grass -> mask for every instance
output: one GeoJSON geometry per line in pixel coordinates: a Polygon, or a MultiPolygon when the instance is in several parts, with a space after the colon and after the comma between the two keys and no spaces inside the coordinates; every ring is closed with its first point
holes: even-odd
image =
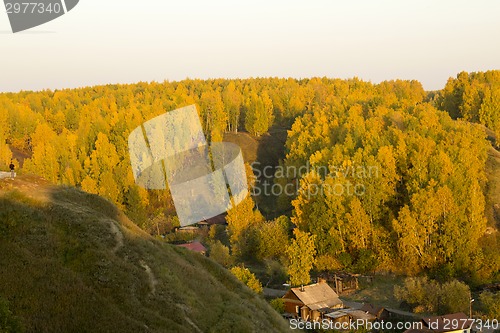
{"type": "Polygon", "coordinates": [[[402,285],[404,277],[389,275],[376,275],[371,280],[371,281],[366,278],[359,278],[359,285],[360,289],[355,293],[348,295],[342,295],[341,297],[346,300],[364,303],[369,303],[390,308],[397,309],[399,308],[400,303],[394,296],[394,287],[397,285],[402,285]]]}
{"type": "MultiPolygon", "coordinates": [[[[287,129],[282,127],[273,127],[265,134],[259,137],[253,136],[246,132],[232,133],[226,133],[224,136],[224,141],[231,142],[238,145],[242,150],[243,157],[245,162],[251,164],[256,162],[256,167],[262,169],[265,167],[270,166],[274,169],[278,164],[280,160],[285,158],[285,144],[287,137],[287,129]]],[[[259,209],[267,219],[273,219],[287,212],[277,211],[277,198],[272,195],[260,195],[254,199],[258,205],[259,209]]]]}
{"type": "Polygon", "coordinates": [[[136,227],[121,211],[104,199],[67,187],[54,187],[41,182],[34,184],[32,179],[21,178],[14,181],[0,181],[0,296],[9,301],[10,309],[22,322],[27,332],[256,332],[264,331],[280,332],[289,330],[287,324],[263,299],[252,292],[221,266],[202,256],[155,240],[136,227]]]}
{"type": "Polygon", "coordinates": [[[257,160],[259,146],[259,142],[257,138],[245,132],[241,132],[237,133],[224,133],[224,141],[233,143],[239,146],[242,150],[243,157],[245,162],[251,164],[257,160]]]}

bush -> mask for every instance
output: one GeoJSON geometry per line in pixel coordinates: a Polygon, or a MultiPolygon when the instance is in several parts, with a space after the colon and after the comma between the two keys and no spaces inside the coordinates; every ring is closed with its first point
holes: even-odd
{"type": "Polygon", "coordinates": [[[399,300],[407,303],[412,307],[414,312],[419,313],[425,312],[441,314],[460,312],[467,312],[469,306],[470,296],[470,290],[467,285],[457,280],[453,280],[444,284],[440,284],[434,280],[430,280],[426,277],[412,277],[405,280],[403,286],[396,286],[394,290],[395,297],[399,300]]]}
{"type": "Polygon", "coordinates": [[[439,295],[440,296],[439,303],[439,311],[442,314],[448,313],[465,312],[469,309],[470,297],[470,290],[468,286],[464,283],[456,280],[453,280],[442,285],[439,295]]]}
{"type": "Polygon", "coordinates": [[[271,260],[267,260],[265,261],[266,269],[266,274],[268,275],[270,279],[268,283],[269,284],[278,284],[280,285],[286,282],[288,276],[286,270],[286,269],[279,261],[271,260]]]}
{"type": "Polygon", "coordinates": [[[262,286],[260,282],[255,276],[253,273],[251,273],[249,269],[241,267],[234,267],[231,269],[231,273],[236,276],[238,280],[239,280],[249,287],[251,289],[257,293],[261,293],[263,290],[262,286]]]}
{"type": "Polygon", "coordinates": [[[285,303],[283,299],[281,298],[277,298],[270,301],[270,304],[278,313],[283,314],[285,311],[285,303]]]}
{"type": "Polygon", "coordinates": [[[429,280],[425,277],[413,277],[405,279],[403,286],[395,286],[394,291],[394,295],[399,301],[403,301],[409,304],[416,313],[424,312],[428,312],[430,313],[437,312],[438,304],[438,294],[439,286],[435,281],[429,280]]]}
{"type": "Polygon", "coordinates": [[[483,313],[490,319],[496,319],[500,318],[500,292],[494,293],[487,291],[480,293],[479,299],[483,313]]]}
{"type": "Polygon", "coordinates": [[[229,249],[227,246],[223,245],[220,241],[217,241],[211,245],[210,249],[210,253],[209,257],[226,268],[231,266],[233,262],[233,259],[230,254],[229,249]]]}

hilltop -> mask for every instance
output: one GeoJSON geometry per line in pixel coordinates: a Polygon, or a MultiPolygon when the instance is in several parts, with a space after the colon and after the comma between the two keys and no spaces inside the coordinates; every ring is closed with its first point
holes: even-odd
{"type": "Polygon", "coordinates": [[[27,332],[287,332],[287,324],[266,302],[243,285],[225,269],[203,256],[157,241],[142,231],[109,201],[73,188],[54,186],[39,178],[23,176],[13,180],[0,180],[0,296],[9,301],[11,311],[19,318],[27,332]]]}

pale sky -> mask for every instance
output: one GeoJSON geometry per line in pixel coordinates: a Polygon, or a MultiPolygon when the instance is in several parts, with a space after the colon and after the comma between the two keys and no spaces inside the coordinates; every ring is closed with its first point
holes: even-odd
{"type": "Polygon", "coordinates": [[[496,0],[361,0],[345,1],[323,0],[295,1],[254,0],[250,1],[226,0],[80,0],[79,5],[61,18],[22,33],[12,34],[7,15],[2,7],[0,15],[0,91],[11,91],[68,88],[111,83],[131,83],[141,81],[181,80],[187,78],[307,77],[315,76],[341,78],[357,77],[374,82],[399,78],[420,80],[428,91],[442,88],[448,78],[462,71],[481,71],[500,68],[500,1],[496,0]]]}

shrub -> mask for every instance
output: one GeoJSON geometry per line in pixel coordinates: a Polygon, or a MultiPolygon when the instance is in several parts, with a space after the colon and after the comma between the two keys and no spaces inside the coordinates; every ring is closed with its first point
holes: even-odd
{"type": "Polygon", "coordinates": [[[251,273],[249,269],[241,267],[234,267],[231,269],[231,273],[236,276],[238,280],[239,280],[249,287],[251,289],[257,293],[261,293],[263,290],[262,286],[260,282],[255,276],[253,273],[251,273]]]}
{"type": "Polygon", "coordinates": [[[395,297],[399,300],[407,303],[412,307],[414,312],[419,313],[425,312],[442,314],[460,312],[466,312],[469,306],[470,296],[470,290],[468,286],[461,281],[453,280],[444,284],[440,284],[434,280],[430,280],[426,277],[412,277],[406,279],[403,286],[396,286],[394,290],[395,297]]]}
{"type": "Polygon", "coordinates": [[[500,292],[494,293],[487,291],[480,293],[479,299],[482,309],[482,310],[487,317],[491,319],[496,319],[500,318],[500,292]]]}
{"type": "Polygon", "coordinates": [[[232,265],[233,261],[233,259],[230,254],[229,249],[227,246],[223,245],[220,241],[217,241],[211,245],[210,249],[210,253],[209,257],[226,268],[232,265]]]}
{"type": "Polygon", "coordinates": [[[281,298],[277,298],[270,301],[270,304],[278,313],[283,314],[285,311],[285,303],[283,299],[281,298]]]}

